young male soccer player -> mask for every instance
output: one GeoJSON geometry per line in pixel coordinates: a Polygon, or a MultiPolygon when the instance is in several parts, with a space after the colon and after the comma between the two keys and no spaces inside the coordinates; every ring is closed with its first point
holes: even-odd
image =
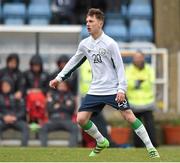
{"type": "Polygon", "coordinates": [[[100,112],[106,104],[107,104],[119,110],[125,120],[127,120],[132,126],[137,135],[141,138],[145,145],[149,154],[149,156],[153,158],[160,157],[157,151],[152,144],[150,139],[144,126],[139,119],[137,119],[130,108],[127,100],[125,95],[126,89],[126,82],[125,75],[122,58],[119,54],[119,49],[117,43],[111,38],[104,33],[102,29],[104,21],[104,15],[102,11],[98,9],[90,8],[87,14],[86,21],[87,29],[90,35],[90,36],[80,42],[79,46],[75,55],[71,58],[62,71],[58,74],[56,78],[50,81],[49,86],[55,89],[60,81],[67,79],[73,71],[78,67],[87,59],[90,63],[92,69],[92,73],[93,79],[89,90],[86,96],[79,109],[77,116],[77,121],[84,131],[94,138],[97,142],[95,149],[91,152],[89,156],[95,156],[101,152],[101,151],[109,146],[109,141],[99,132],[97,128],[93,122],[89,120],[92,114],[100,112]]]}

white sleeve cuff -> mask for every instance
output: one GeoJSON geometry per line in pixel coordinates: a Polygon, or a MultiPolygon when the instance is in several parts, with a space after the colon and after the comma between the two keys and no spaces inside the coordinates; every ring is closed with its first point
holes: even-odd
{"type": "Polygon", "coordinates": [[[120,89],[117,91],[125,94],[125,91],[121,89],[120,89]]]}
{"type": "Polygon", "coordinates": [[[63,81],[61,80],[63,79],[59,76],[58,75],[55,79],[59,82],[63,81]]]}

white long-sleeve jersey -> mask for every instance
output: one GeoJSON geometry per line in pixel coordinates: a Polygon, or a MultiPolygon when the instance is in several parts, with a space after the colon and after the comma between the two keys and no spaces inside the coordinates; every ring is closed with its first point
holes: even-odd
{"type": "Polygon", "coordinates": [[[70,76],[72,72],[76,69],[87,59],[88,59],[92,69],[92,82],[89,89],[88,94],[97,95],[110,95],[115,94],[118,92],[126,92],[126,88],[127,86],[126,82],[123,62],[120,53],[117,43],[111,38],[105,34],[103,32],[102,34],[98,39],[94,40],[92,36],[90,36],[80,42],[79,46],[76,53],[69,61],[63,69],[57,76],[56,79],[59,81],[64,80],[70,76]]]}

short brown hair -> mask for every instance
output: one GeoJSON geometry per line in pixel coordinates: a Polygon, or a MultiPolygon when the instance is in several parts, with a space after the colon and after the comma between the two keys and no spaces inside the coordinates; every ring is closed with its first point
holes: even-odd
{"type": "Polygon", "coordinates": [[[92,16],[90,17],[94,16],[98,19],[104,22],[104,14],[100,9],[96,8],[90,8],[88,11],[87,16],[92,16]]]}

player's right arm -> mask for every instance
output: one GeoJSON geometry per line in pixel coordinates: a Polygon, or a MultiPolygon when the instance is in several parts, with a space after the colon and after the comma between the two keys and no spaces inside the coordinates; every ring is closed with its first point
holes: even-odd
{"type": "Polygon", "coordinates": [[[50,81],[49,86],[53,88],[56,88],[58,84],[59,83],[64,80],[68,78],[69,76],[70,78],[71,73],[75,71],[86,59],[86,57],[83,52],[83,47],[82,42],[80,43],[75,55],[71,58],[59,74],[54,79],[50,81]]]}

